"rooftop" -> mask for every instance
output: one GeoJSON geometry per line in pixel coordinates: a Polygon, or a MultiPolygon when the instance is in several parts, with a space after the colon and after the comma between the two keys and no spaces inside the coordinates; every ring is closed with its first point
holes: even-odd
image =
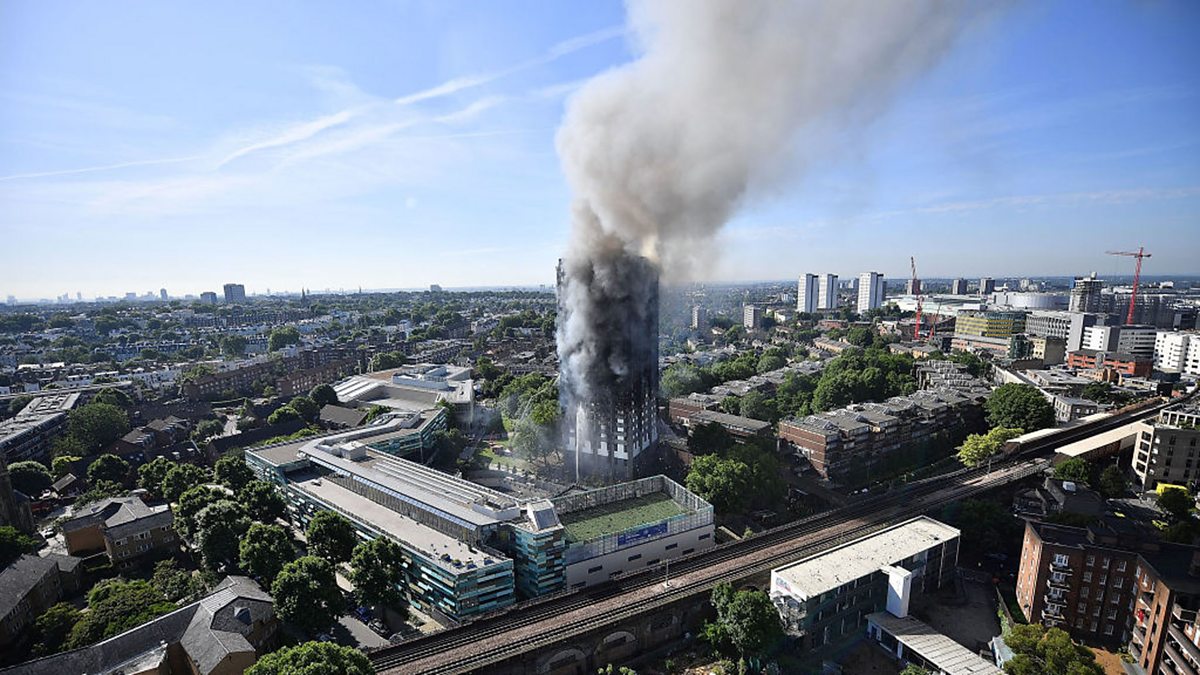
{"type": "Polygon", "coordinates": [[[670,495],[663,493],[653,493],[646,495],[598,505],[569,513],[558,515],[566,531],[568,543],[593,540],[602,536],[626,531],[644,525],[656,523],[685,512],[685,508],[673,500],[670,495]]]}
{"type": "Polygon", "coordinates": [[[65,570],[78,564],[80,559],[67,556],[51,555],[44,557],[33,555],[23,555],[7,567],[0,571],[0,617],[7,617],[14,607],[43,579],[52,572],[56,573],[61,565],[65,570]]]}
{"type": "Polygon", "coordinates": [[[867,619],[893,636],[908,649],[926,659],[937,669],[949,675],[1000,675],[1003,671],[962,645],[924,623],[910,616],[901,618],[886,612],[879,612],[868,615],[867,619]]]}
{"type": "Polygon", "coordinates": [[[471,546],[449,535],[442,533],[347,489],[330,480],[314,476],[293,482],[292,486],[344,513],[353,514],[355,519],[366,524],[380,533],[400,541],[406,545],[423,553],[428,560],[453,573],[462,572],[491,564],[504,563],[506,559],[471,546]]]}
{"type": "Polygon", "coordinates": [[[872,574],[882,567],[895,564],[922,551],[959,536],[959,530],[925,516],[921,516],[896,525],[772,571],[772,576],[783,579],[794,596],[805,599],[833,590],[842,585],[872,574]]]}

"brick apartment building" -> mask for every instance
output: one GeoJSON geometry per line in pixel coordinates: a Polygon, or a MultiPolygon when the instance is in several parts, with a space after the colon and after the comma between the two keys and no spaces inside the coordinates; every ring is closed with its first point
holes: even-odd
{"type": "Polygon", "coordinates": [[[836,483],[842,483],[864,477],[881,470],[902,453],[931,440],[935,434],[948,432],[966,434],[982,428],[982,393],[960,392],[944,386],[877,403],[856,404],[837,410],[779,422],[778,437],[789,444],[795,453],[805,458],[821,477],[836,483]]]}
{"type": "Polygon", "coordinates": [[[1068,353],[1066,363],[1069,368],[1080,369],[1098,369],[1105,368],[1113,370],[1124,375],[1136,377],[1148,377],[1151,373],[1153,366],[1152,358],[1138,355],[1082,349],[1068,353]]]}
{"type": "Polygon", "coordinates": [[[1018,603],[1028,621],[1065,630],[1074,637],[1117,646],[1128,642],[1132,625],[1130,613],[1136,590],[1134,577],[1139,548],[1154,548],[1159,545],[1141,532],[1140,528],[1109,517],[1086,528],[1072,527],[1036,522],[1026,522],[1016,590],[1018,603]]]}
{"type": "Polygon", "coordinates": [[[1194,674],[1200,671],[1200,624],[1196,612],[1200,607],[1200,548],[1177,545],[1165,545],[1158,551],[1143,553],[1138,559],[1134,578],[1136,598],[1132,608],[1132,632],[1127,647],[1138,673],[1159,675],[1194,674]]]}
{"type": "Polygon", "coordinates": [[[173,516],[168,505],[149,507],[137,497],[119,497],[104,500],[89,506],[61,524],[70,555],[94,553],[102,551],[116,564],[128,564],[134,559],[157,550],[173,548],[178,545],[173,526],[173,516]]]}

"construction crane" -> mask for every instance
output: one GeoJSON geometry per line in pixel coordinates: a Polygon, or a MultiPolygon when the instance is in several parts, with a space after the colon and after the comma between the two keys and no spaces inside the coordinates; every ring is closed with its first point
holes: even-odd
{"type": "Polygon", "coordinates": [[[915,294],[917,299],[916,314],[916,321],[914,329],[914,341],[920,341],[920,335],[923,304],[923,300],[918,283],[914,256],[910,256],[912,279],[911,287],[915,294]]]}
{"type": "Polygon", "coordinates": [[[1107,255],[1112,255],[1127,256],[1136,258],[1135,274],[1133,284],[1131,296],[1126,317],[1125,324],[1129,325],[1134,323],[1135,304],[1140,280],[1140,273],[1143,259],[1151,257],[1151,254],[1144,251],[1144,247],[1139,247],[1138,252],[1107,251],[1107,255]]]}
{"type": "Polygon", "coordinates": [[[928,337],[931,341],[935,337],[937,325],[940,321],[940,316],[941,300],[939,299],[935,309],[934,317],[932,321],[928,337]]]}

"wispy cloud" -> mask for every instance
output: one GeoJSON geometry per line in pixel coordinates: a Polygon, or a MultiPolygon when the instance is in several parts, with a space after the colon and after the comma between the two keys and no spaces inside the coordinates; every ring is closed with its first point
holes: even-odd
{"type": "Polygon", "coordinates": [[[230,153],[217,164],[218,169],[240,158],[259,151],[282,147],[308,140],[326,130],[345,124],[358,114],[354,109],[348,109],[310,121],[293,125],[276,135],[271,137],[242,147],[230,153]]]}
{"type": "Polygon", "coordinates": [[[1200,186],[1175,188],[1148,188],[1027,195],[1013,195],[982,200],[945,202],[901,210],[882,212],[873,216],[878,219],[911,214],[944,214],[972,212],[1002,208],[1025,208],[1047,206],[1092,204],[1116,205],[1192,197],[1200,195],[1200,186]]]}
{"type": "Polygon", "coordinates": [[[0,182],[31,179],[66,176],[110,171],[129,168],[182,163],[204,159],[200,154],[192,156],[124,162],[95,166],[70,169],[0,176],[0,182]]]}

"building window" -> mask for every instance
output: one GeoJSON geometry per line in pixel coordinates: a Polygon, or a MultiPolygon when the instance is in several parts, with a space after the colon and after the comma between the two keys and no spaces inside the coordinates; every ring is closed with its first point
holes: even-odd
{"type": "Polygon", "coordinates": [[[602,566],[597,566],[589,568],[587,572],[589,574],[591,574],[602,570],[604,566],[600,565],[602,566]]]}
{"type": "Polygon", "coordinates": [[[1113,635],[1114,631],[1114,628],[1112,624],[1107,624],[1104,631],[1105,635],[1109,635],[1109,636],[1113,635]]]}
{"type": "Polygon", "coordinates": [[[1088,598],[1090,594],[1090,587],[1086,586],[1081,588],[1080,594],[1082,598],[1088,598]]]}
{"type": "Polygon", "coordinates": [[[1121,572],[1126,571],[1126,566],[1127,562],[1124,560],[1122,560],[1117,563],[1116,571],[1121,572]]]}
{"type": "Polygon", "coordinates": [[[634,561],[639,559],[643,556],[639,553],[640,554],[635,554],[631,556],[629,556],[628,561],[634,561]]]}
{"type": "Polygon", "coordinates": [[[711,535],[707,533],[703,534],[698,537],[698,540],[704,540],[709,539],[711,535]]]}
{"type": "Polygon", "coordinates": [[[1086,565],[1090,567],[1094,565],[1095,561],[1095,556],[1093,555],[1088,555],[1086,559],[1086,565]]]}
{"type": "Polygon", "coordinates": [[[1090,583],[1092,580],[1092,575],[1090,571],[1086,572],[1084,572],[1082,580],[1086,583],[1090,583]]]}
{"type": "Polygon", "coordinates": [[[678,542],[667,545],[664,550],[672,550],[678,547],[678,542]]]}

